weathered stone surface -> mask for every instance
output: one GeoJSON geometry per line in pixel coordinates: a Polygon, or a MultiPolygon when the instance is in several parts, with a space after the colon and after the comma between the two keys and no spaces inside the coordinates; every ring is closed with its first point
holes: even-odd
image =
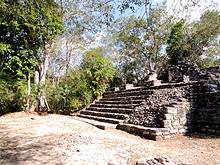
{"type": "Polygon", "coordinates": [[[169,81],[172,82],[180,82],[199,81],[204,81],[206,82],[205,86],[206,88],[206,92],[216,92],[220,90],[220,70],[220,66],[218,66],[202,69],[200,70],[196,64],[191,63],[187,61],[182,61],[184,62],[180,62],[175,66],[169,68],[169,81]]]}
{"type": "Polygon", "coordinates": [[[136,161],[136,165],[175,165],[177,164],[174,160],[167,156],[163,156],[165,155],[161,156],[157,158],[149,158],[143,159],[143,158],[136,161]]]}
{"type": "Polygon", "coordinates": [[[155,73],[149,74],[144,80],[139,82],[139,88],[128,84],[109,92],[105,93],[103,97],[80,113],[81,116],[96,120],[101,120],[107,122],[115,122],[115,119],[120,119],[126,124],[120,126],[121,129],[131,133],[138,134],[147,138],[166,138],[174,134],[183,134],[189,132],[197,131],[205,133],[215,134],[219,135],[220,123],[220,66],[203,69],[200,70],[196,65],[188,62],[179,62],[177,66],[171,67],[169,71],[170,75],[170,83],[164,84],[160,84],[160,82],[157,78],[155,73]],[[148,130],[144,130],[138,126],[156,128],[163,128],[168,129],[165,131],[153,132],[148,130]],[[125,126],[131,124],[136,126],[125,126]]]}

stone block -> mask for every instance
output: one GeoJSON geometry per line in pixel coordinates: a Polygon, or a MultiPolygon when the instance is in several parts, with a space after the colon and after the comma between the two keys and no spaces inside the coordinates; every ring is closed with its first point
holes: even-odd
{"type": "Polygon", "coordinates": [[[207,131],[213,134],[215,134],[216,131],[212,129],[208,129],[207,131]]]}
{"type": "Polygon", "coordinates": [[[145,135],[149,135],[151,133],[148,131],[144,131],[143,133],[144,137],[145,135]]]}
{"type": "Polygon", "coordinates": [[[164,135],[164,139],[170,139],[172,137],[169,135],[165,136],[164,135]]]}
{"type": "Polygon", "coordinates": [[[180,118],[180,119],[179,122],[180,120],[180,125],[185,125],[187,122],[186,118],[182,117],[184,118],[180,118]]]}
{"type": "Polygon", "coordinates": [[[164,139],[163,136],[156,136],[155,139],[157,141],[163,140],[164,139]]]}
{"type": "Polygon", "coordinates": [[[171,126],[171,120],[163,120],[163,126],[166,128],[170,128],[171,126]]]}
{"type": "Polygon", "coordinates": [[[204,128],[199,129],[203,132],[206,132],[208,130],[204,128]]]}
{"type": "Polygon", "coordinates": [[[178,129],[172,129],[174,130],[170,130],[170,134],[177,134],[178,133],[178,129]]]}
{"type": "Polygon", "coordinates": [[[125,87],[125,89],[133,89],[134,85],[132,84],[126,84],[125,87]]]}
{"type": "Polygon", "coordinates": [[[167,108],[166,112],[170,114],[175,113],[177,113],[177,109],[174,107],[167,107],[167,108]]]}
{"type": "Polygon", "coordinates": [[[177,108],[173,108],[173,113],[176,114],[178,113],[178,109],[177,108]]]}
{"type": "Polygon", "coordinates": [[[119,91],[120,90],[119,87],[114,87],[114,89],[113,87],[114,91],[119,91]]]}
{"type": "Polygon", "coordinates": [[[171,114],[164,114],[165,121],[166,120],[172,120],[173,119],[173,115],[171,114]]]}
{"type": "Polygon", "coordinates": [[[171,135],[170,134],[170,132],[163,132],[163,136],[171,135]]]}
{"type": "Polygon", "coordinates": [[[176,120],[172,121],[172,126],[179,126],[180,124],[179,120],[176,120]]]}
{"type": "Polygon", "coordinates": [[[173,114],[173,118],[174,120],[178,120],[179,119],[179,115],[177,114],[173,114]]]}
{"type": "Polygon", "coordinates": [[[220,130],[218,130],[220,129],[216,130],[216,135],[220,135],[220,130]]]}
{"type": "Polygon", "coordinates": [[[186,133],[186,130],[185,129],[181,129],[180,128],[179,133],[182,134],[186,133]]]}
{"type": "Polygon", "coordinates": [[[160,128],[160,131],[163,132],[169,132],[170,128],[160,128]]]}
{"type": "Polygon", "coordinates": [[[161,132],[156,132],[156,136],[160,136],[164,134],[161,132]]]}

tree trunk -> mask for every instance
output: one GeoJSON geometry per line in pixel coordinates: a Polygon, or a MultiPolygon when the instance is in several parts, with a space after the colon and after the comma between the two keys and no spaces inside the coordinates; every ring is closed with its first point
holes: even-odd
{"type": "Polygon", "coordinates": [[[57,81],[57,86],[59,86],[61,76],[61,72],[62,66],[60,66],[59,69],[59,73],[57,81]]]}
{"type": "MultiPolygon", "coordinates": [[[[44,86],[46,82],[46,73],[48,69],[49,61],[49,54],[52,52],[48,52],[48,47],[45,46],[44,51],[44,55],[43,62],[35,67],[35,74],[34,79],[35,89],[38,94],[38,102],[34,102],[32,106],[32,110],[33,109],[36,111],[40,112],[49,110],[49,106],[47,102],[45,90],[45,88],[44,86]]],[[[53,47],[55,45],[53,44],[50,45],[51,51],[53,47]]]]}
{"type": "MultiPolygon", "coordinates": [[[[38,64],[35,68],[34,77],[34,87],[36,92],[39,93],[38,91],[39,77],[39,72],[40,68],[38,64]]],[[[31,106],[30,112],[38,111],[38,104],[36,100],[34,98],[34,100],[31,106]]]]}
{"type": "MultiPolygon", "coordinates": [[[[45,48],[45,55],[44,60],[40,67],[40,74],[39,83],[41,87],[45,85],[46,81],[46,73],[48,69],[49,60],[49,56],[47,50],[47,48],[45,48]]],[[[47,104],[45,93],[43,91],[45,90],[39,92],[39,100],[38,111],[42,112],[43,111],[47,111],[47,109],[50,109],[46,107],[46,102],[47,104]]]]}
{"type": "Polygon", "coordinates": [[[30,112],[30,101],[31,97],[30,99],[31,89],[31,80],[30,71],[28,71],[28,92],[27,105],[25,110],[26,112],[30,112]]]}
{"type": "Polygon", "coordinates": [[[44,92],[45,90],[43,89],[46,81],[46,73],[48,69],[49,59],[49,54],[48,56],[47,51],[45,48],[45,55],[43,63],[36,66],[35,68],[34,81],[35,89],[38,94],[38,102],[35,101],[32,105],[32,107],[31,109],[36,111],[41,112],[49,110],[49,107],[47,103],[45,94],[44,92]],[[40,85],[40,89],[39,87],[40,85]]]}

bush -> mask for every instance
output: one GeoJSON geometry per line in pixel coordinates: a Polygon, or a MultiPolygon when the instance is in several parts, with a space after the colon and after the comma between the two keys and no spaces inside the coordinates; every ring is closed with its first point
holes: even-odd
{"type": "Polygon", "coordinates": [[[26,103],[27,99],[27,86],[24,81],[10,82],[10,83],[2,79],[0,79],[0,116],[8,113],[21,111],[25,110],[26,103]]]}

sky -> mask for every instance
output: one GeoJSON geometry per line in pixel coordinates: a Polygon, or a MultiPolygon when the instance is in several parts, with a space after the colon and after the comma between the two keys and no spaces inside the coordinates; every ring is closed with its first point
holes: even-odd
{"type": "Polygon", "coordinates": [[[218,0],[169,0],[168,2],[167,0],[166,6],[168,7],[169,13],[176,16],[188,18],[188,20],[192,21],[193,20],[199,19],[202,13],[206,10],[210,10],[214,9],[220,11],[220,1],[218,0]],[[193,5],[193,2],[197,2],[195,3],[193,5]]]}
{"type": "MultiPolygon", "coordinates": [[[[200,16],[205,10],[210,9],[210,10],[214,9],[220,11],[220,0],[151,0],[152,4],[152,8],[157,6],[157,4],[161,4],[166,1],[165,5],[166,5],[168,9],[168,13],[171,15],[175,15],[175,16],[183,18],[187,18],[188,16],[188,20],[192,20],[199,19],[200,16]],[[194,4],[193,6],[193,2],[195,2],[194,4]]],[[[142,6],[137,6],[135,15],[139,16],[143,16],[145,11],[145,9],[144,5],[142,6]]],[[[131,11],[127,11],[126,10],[125,15],[131,15],[132,13],[131,11]]]]}
{"type": "MultiPolygon", "coordinates": [[[[179,17],[180,19],[183,18],[189,17],[191,21],[192,20],[199,19],[200,16],[205,9],[212,9],[209,6],[214,4],[215,9],[219,10],[220,9],[219,5],[220,3],[220,1],[218,5],[217,2],[220,0],[167,0],[166,3],[165,3],[168,8],[168,11],[170,15],[174,15],[179,17]],[[188,8],[183,7],[187,4],[194,4],[191,2],[196,2],[194,1],[199,1],[195,5],[188,8]]],[[[102,46],[102,37],[105,37],[106,34],[102,31],[93,36],[94,40],[95,39],[88,48],[96,48],[100,46],[102,46]]],[[[144,5],[140,7],[140,6],[135,7],[136,11],[135,15],[140,16],[144,16],[145,11],[145,7],[144,5]]],[[[152,3],[152,7],[155,7],[157,4],[158,3],[164,2],[166,0],[150,0],[153,4],[152,3]]],[[[132,10],[127,10],[123,15],[125,16],[129,16],[133,14],[135,14],[130,11],[132,10]]],[[[115,11],[115,16],[118,17],[120,16],[120,12],[119,11],[115,11]]],[[[113,4],[116,5],[118,4],[113,4]]]]}

